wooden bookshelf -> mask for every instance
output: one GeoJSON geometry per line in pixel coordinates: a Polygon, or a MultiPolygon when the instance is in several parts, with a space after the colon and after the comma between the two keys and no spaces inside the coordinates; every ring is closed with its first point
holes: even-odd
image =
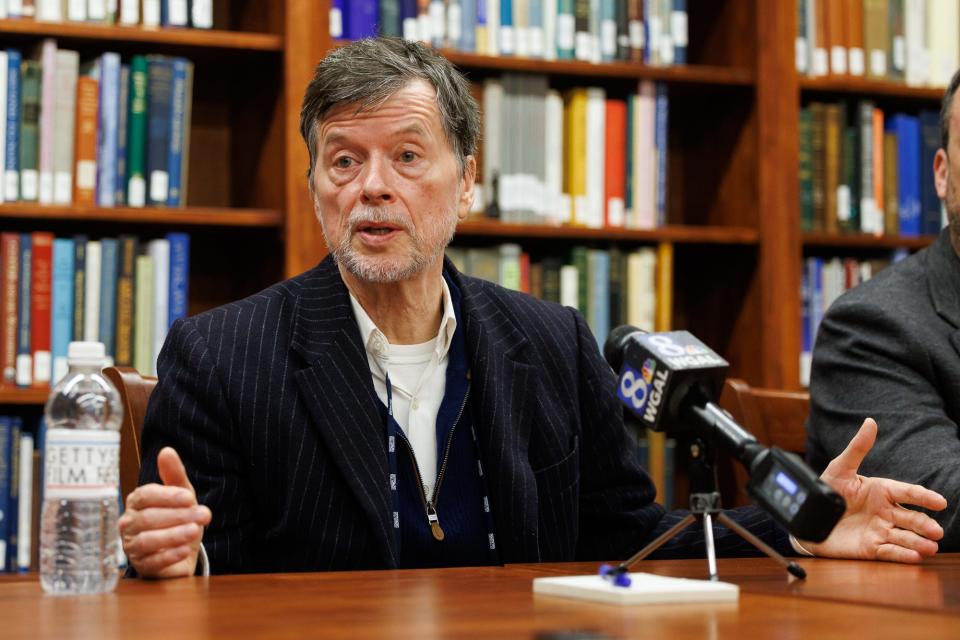
{"type": "Polygon", "coordinates": [[[58,221],[91,221],[121,223],[125,225],[215,226],[236,227],[280,227],[284,221],[281,210],[261,209],[246,209],[225,207],[145,208],[116,207],[112,208],[45,205],[29,203],[0,204],[0,217],[7,219],[58,221]]]}
{"type": "Polygon", "coordinates": [[[43,405],[46,401],[49,394],[49,389],[34,389],[0,389],[0,407],[9,406],[34,406],[43,405]]]}
{"type": "Polygon", "coordinates": [[[591,228],[564,226],[531,225],[504,223],[493,221],[466,221],[457,227],[457,236],[477,236],[508,239],[513,238],[525,238],[614,241],[638,243],[648,243],[669,242],[689,244],[710,244],[755,245],[759,242],[759,234],[755,228],[745,227],[711,227],[688,225],[672,225],[650,230],[641,230],[618,228],[591,228]]]}
{"type": "Polygon", "coordinates": [[[944,88],[919,87],[899,83],[871,80],[853,77],[845,78],[828,77],[818,78],[801,77],[799,81],[800,89],[805,92],[829,93],[859,96],[879,96],[922,101],[926,102],[939,101],[943,96],[944,88]]]}
{"type": "Polygon", "coordinates": [[[88,41],[94,43],[139,43],[177,48],[185,54],[192,49],[281,52],[285,49],[283,37],[277,34],[218,30],[188,29],[150,29],[133,26],[114,26],[66,22],[47,22],[25,19],[0,19],[0,32],[6,36],[22,36],[35,38],[52,37],[65,42],[88,41]]]}
{"type": "Polygon", "coordinates": [[[895,249],[902,248],[912,250],[917,250],[925,248],[934,242],[938,236],[928,235],[913,237],[891,236],[887,235],[877,236],[866,234],[847,234],[843,235],[822,233],[804,233],[802,237],[804,248],[869,249],[895,249]]]}

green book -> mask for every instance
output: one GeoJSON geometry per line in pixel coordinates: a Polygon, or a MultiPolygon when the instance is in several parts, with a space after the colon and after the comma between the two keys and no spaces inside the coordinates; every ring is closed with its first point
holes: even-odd
{"type": "Polygon", "coordinates": [[[42,71],[40,62],[35,60],[25,60],[21,67],[21,108],[20,153],[20,189],[21,201],[38,201],[38,155],[41,79],[42,71]]]}
{"type": "Polygon", "coordinates": [[[580,313],[586,318],[588,314],[589,285],[588,250],[586,246],[575,246],[571,251],[571,264],[578,269],[578,300],[577,307],[580,313]]]}
{"type": "Polygon", "coordinates": [[[399,0],[379,0],[380,18],[380,35],[401,37],[402,33],[399,0]]]}
{"type": "Polygon", "coordinates": [[[813,160],[812,156],[813,150],[812,138],[813,132],[813,117],[810,108],[805,108],[800,110],[799,119],[799,163],[800,213],[801,231],[811,231],[814,227],[813,176],[813,160]]]}
{"type": "Polygon", "coordinates": [[[139,255],[136,260],[136,271],[134,325],[134,367],[143,375],[150,375],[154,368],[153,339],[153,259],[148,255],[139,255]]]}
{"type": "Polygon", "coordinates": [[[133,207],[144,207],[146,198],[145,162],[147,131],[147,86],[148,64],[145,56],[134,56],[130,64],[130,76],[126,166],[127,170],[127,205],[133,207]]]}
{"type": "Polygon", "coordinates": [[[843,203],[845,210],[845,216],[839,217],[839,227],[842,232],[849,233],[860,231],[860,216],[859,211],[860,189],[859,157],[860,155],[859,130],[857,126],[848,126],[843,133],[843,141],[841,159],[841,188],[846,190],[845,197],[847,201],[843,203]]]}

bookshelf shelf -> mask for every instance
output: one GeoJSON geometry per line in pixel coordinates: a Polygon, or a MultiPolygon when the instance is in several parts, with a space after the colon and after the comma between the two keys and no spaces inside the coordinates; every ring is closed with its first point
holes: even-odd
{"type": "Polygon", "coordinates": [[[803,233],[802,239],[804,247],[811,248],[844,248],[867,249],[889,249],[904,248],[912,250],[923,249],[936,240],[937,236],[929,235],[914,237],[886,236],[877,236],[862,234],[843,235],[820,233],[803,233]]]}
{"type": "Polygon", "coordinates": [[[191,29],[149,29],[132,26],[118,26],[60,22],[46,22],[30,20],[1,19],[0,24],[0,33],[7,35],[15,34],[24,36],[53,37],[66,41],[77,40],[111,41],[119,43],[147,43],[185,48],[279,52],[283,51],[283,38],[279,35],[264,33],[191,29]]]}
{"type": "Polygon", "coordinates": [[[743,227],[693,226],[672,225],[650,230],[641,230],[614,228],[606,228],[598,229],[579,227],[514,224],[487,221],[469,221],[458,225],[457,236],[482,236],[512,238],[550,238],[576,240],[590,240],[644,242],[670,242],[696,244],[719,244],[754,245],[759,242],[759,233],[755,228],[743,227]]]}
{"type": "Polygon", "coordinates": [[[902,83],[886,82],[852,78],[800,78],[798,83],[802,92],[816,92],[842,94],[851,94],[855,96],[881,96],[923,101],[938,101],[943,97],[944,88],[938,88],[909,86],[902,83]]]}
{"type": "Polygon", "coordinates": [[[0,205],[0,217],[8,219],[95,221],[100,222],[114,222],[128,224],[163,224],[191,226],[266,227],[280,227],[283,223],[283,213],[277,210],[267,209],[249,209],[206,207],[166,208],[131,208],[123,207],[107,208],[26,204],[18,203],[0,205]]]}
{"type": "Polygon", "coordinates": [[[0,389],[0,406],[9,405],[30,406],[43,405],[46,401],[49,394],[49,389],[38,388],[36,389],[0,389]]]}
{"type": "Polygon", "coordinates": [[[654,80],[675,83],[683,83],[707,85],[752,86],[756,80],[752,70],[743,68],[697,65],[683,65],[663,67],[655,67],[632,63],[617,62],[596,64],[582,61],[558,60],[547,61],[538,59],[511,57],[497,57],[473,54],[450,50],[442,50],[443,55],[463,69],[487,69],[505,72],[523,72],[563,76],[640,79],[654,80]]]}

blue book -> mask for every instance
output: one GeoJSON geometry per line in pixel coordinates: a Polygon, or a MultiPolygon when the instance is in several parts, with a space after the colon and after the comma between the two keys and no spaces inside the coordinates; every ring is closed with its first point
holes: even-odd
{"type": "Polygon", "coordinates": [[[30,387],[32,383],[32,360],[31,293],[32,271],[32,237],[30,233],[21,233],[20,238],[20,281],[18,313],[18,329],[16,371],[16,383],[18,387],[30,387]]]}
{"type": "Polygon", "coordinates": [[[104,238],[100,240],[101,248],[101,270],[99,328],[99,339],[105,346],[107,356],[113,360],[116,352],[117,291],[120,258],[119,241],[115,238],[104,238]]]}
{"type": "Polygon", "coordinates": [[[3,181],[2,185],[6,201],[15,201],[19,199],[19,164],[20,102],[20,77],[21,53],[15,49],[7,49],[7,57],[8,61],[6,97],[7,103],[7,116],[4,124],[6,140],[3,181]]]}
{"type": "Polygon", "coordinates": [[[460,50],[467,52],[475,53],[477,49],[476,38],[477,14],[477,0],[461,0],[461,38],[458,46],[460,50]]]}
{"type": "MultiPolygon", "coordinates": [[[[634,123],[635,111],[637,107],[638,94],[634,92],[627,95],[626,144],[625,173],[625,208],[627,212],[633,211],[634,205],[633,183],[634,141],[634,123]]],[[[627,213],[628,219],[627,226],[631,225],[630,214],[627,213]]]]}
{"type": "Polygon", "coordinates": [[[500,0],[500,46],[499,51],[500,55],[513,55],[516,50],[513,13],[513,0],[500,0]]]}
{"type": "Polygon", "coordinates": [[[169,233],[166,237],[170,245],[170,264],[168,310],[168,327],[176,320],[187,316],[188,309],[189,260],[190,238],[187,233],[169,233]]]}
{"type": "Polygon", "coordinates": [[[808,273],[808,285],[810,288],[810,334],[811,346],[815,346],[818,329],[823,316],[824,309],[823,286],[823,267],[824,261],[820,258],[809,258],[807,261],[808,273]]]}
{"type": "Polygon", "coordinates": [[[0,416],[0,571],[6,571],[12,568],[7,564],[8,548],[8,541],[10,533],[11,517],[11,511],[9,503],[11,468],[10,451],[10,444],[13,429],[12,418],[8,416],[0,416]]]}
{"type": "Polygon", "coordinates": [[[344,27],[347,39],[356,40],[367,37],[373,37],[377,35],[377,26],[379,22],[379,5],[378,0],[350,0],[345,6],[346,17],[344,27]]]}
{"type": "Polygon", "coordinates": [[[655,9],[654,6],[657,0],[643,0],[643,14],[644,18],[643,23],[644,36],[643,59],[643,64],[650,64],[653,58],[653,48],[651,45],[651,37],[652,33],[651,26],[651,18],[654,14],[655,9]]]}
{"type": "Polygon", "coordinates": [[[574,0],[558,0],[557,5],[556,30],[556,41],[551,43],[547,43],[547,46],[554,46],[556,49],[556,57],[559,59],[573,59],[575,56],[575,40],[576,24],[574,8],[574,0]]]}
{"type": "Polygon", "coordinates": [[[15,572],[18,567],[18,553],[19,499],[20,453],[20,443],[22,428],[22,419],[14,416],[11,420],[11,426],[8,440],[7,459],[9,464],[8,469],[8,496],[7,503],[8,521],[6,571],[15,572]]]}
{"type": "Polygon", "coordinates": [[[921,233],[934,235],[939,233],[942,227],[941,202],[936,192],[933,167],[934,158],[940,146],[939,113],[933,110],[921,110],[919,118],[921,133],[920,156],[921,211],[921,233]]]}
{"type": "Polygon", "coordinates": [[[546,58],[546,47],[548,43],[544,43],[544,15],[543,0],[528,0],[528,34],[530,55],[534,57],[546,58]]]}
{"type": "Polygon", "coordinates": [[[895,114],[891,120],[891,126],[897,137],[897,169],[899,208],[899,231],[902,236],[918,236],[921,231],[919,169],[920,157],[920,138],[918,118],[904,114],[895,114]]]}
{"type": "Polygon", "coordinates": [[[124,206],[126,202],[127,164],[127,147],[129,108],[130,76],[130,66],[126,64],[121,64],[120,71],[118,114],[117,150],[117,164],[115,188],[115,206],[124,206]]]}
{"type": "Polygon", "coordinates": [[[667,221],[668,157],[668,127],[669,107],[668,88],[665,83],[656,83],[655,139],[655,147],[657,158],[657,226],[664,226],[667,221]]]}
{"type": "Polygon", "coordinates": [[[104,207],[111,207],[116,205],[116,178],[117,174],[120,86],[121,63],[119,53],[107,52],[100,57],[99,72],[99,114],[97,168],[97,205],[104,207]]]}
{"type": "Polygon", "coordinates": [[[670,17],[671,21],[671,27],[670,31],[673,42],[674,56],[674,64],[685,64],[687,57],[687,46],[688,42],[687,27],[687,0],[673,0],[673,12],[670,17]]]}
{"type": "Polygon", "coordinates": [[[74,241],[69,238],[56,238],[53,247],[53,273],[51,299],[51,347],[53,363],[53,376],[50,384],[56,384],[67,371],[67,347],[73,336],[74,294],[74,262],[75,258],[74,241]]]}
{"type": "Polygon", "coordinates": [[[171,129],[171,102],[173,68],[171,60],[165,56],[148,55],[147,96],[147,144],[146,157],[147,203],[152,206],[166,206],[169,194],[169,153],[171,129]]]}
{"type": "Polygon", "coordinates": [[[588,269],[590,281],[588,287],[589,295],[588,310],[589,314],[588,321],[601,350],[607,337],[610,327],[610,311],[609,307],[610,297],[610,262],[609,253],[605,250],[590,250],[588,254],[588,269]]]}
{"type": "Polygon", "coordinates": [[[610,62],[615,60],[617,56],[617,50],[616,27],[617,13],[616,0],[600,0],[600,50],[601,60],[605,62],[610,62]]]}
{"type": "Polygon", "coordinates": [[[400,18],[403,37],[405,39],[413,41],[419,40],[417,0],[400,0],[400,18]]]}
{"type": "Polygon", "coordinates": [[[813,339],[811,316],[812,301],[811,296],[812,289],[811,285],[810,260],[809,257],[804,263],[804,267],[801,274],[801,338],[800,383],[805,386],[809,385],[810,362],[812,357],[813,339]]]}
{"type": "Polygon", "coordinates": [[[182,165],[186,123],[185,119],[186,107],[189,98],[186,94],[190,62],[182,58],[175,58],[171,61],[172,67],[172,83],[170,112],[171,116],[168,161],[169,186],[166,206],[177,207],[182,205],[182,165]]]}

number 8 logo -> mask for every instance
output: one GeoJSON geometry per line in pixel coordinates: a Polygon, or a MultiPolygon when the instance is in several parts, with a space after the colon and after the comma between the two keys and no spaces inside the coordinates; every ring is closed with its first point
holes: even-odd
{"type": "Polygon", "coordinates": [[[636,410],[640,410],[644,405],[646,401],[648,388],[646,383],[631,370],[627,370],[623,375],[620,387],[620,392],[625,399],[628,399],[636,410]]]}

